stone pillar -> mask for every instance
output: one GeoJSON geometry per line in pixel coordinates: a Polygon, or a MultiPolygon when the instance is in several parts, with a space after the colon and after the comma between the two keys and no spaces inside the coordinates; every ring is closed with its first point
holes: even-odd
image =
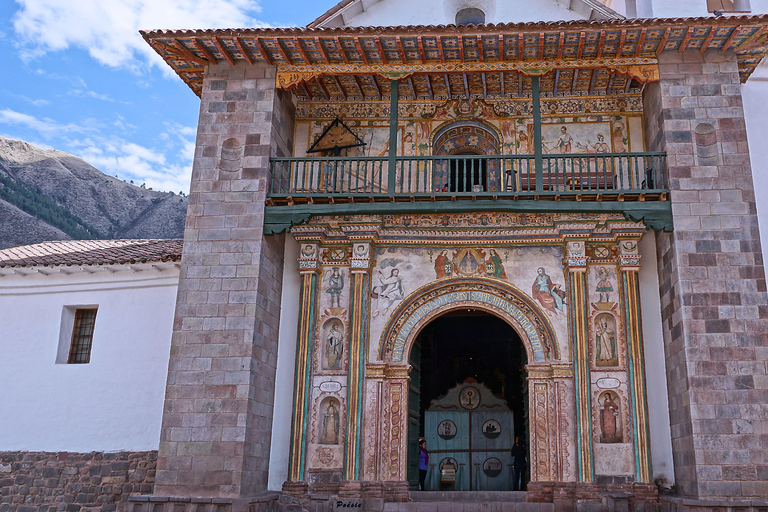
{"type": "Polygon", "coordinates": [[[660,83],[647,85],[644,96],[647,149],[668,152],[668,176],[675,232],[658,234],[657,244],[667,377],[676,485],[681,494],[696,497],[768,496],[768,481],[761,480],[768,470],[764,437],[768,430],[766,361],[768,357],[768,305],[760,240],[736,57],[733,53],[709,50],[703,54],[695,51],[661,53],[660,57],[660,83]]]}
{"type": "Polygon", "coordinates": [[[294,396],[291,440],[288,478],[289,482],[303,482],[305,478],[308,419],[308,409],[311,396],[310,389],[311,383],[314,331],[316,319],[318,273],[320,269],[319,262],[319,248],[317,244],[302,244],[299,262],[299,270],[301,277],[301,287],[299,299],[299,320],[294,388],[294,396]]]}
{"type": "Polygon", "coordinates": [[[204,82],[179,283],[154,494],[168,496],[223,497],[249,496],[266,489],[272,421],[282,277],[283,237],[263,236],[263,224],[270,155],[283,156],[291,153],[294,110],[292,95],[275,91],[275,67],[263,65],[209,66],[204,82]]]}
{"type": "Polygon", "coordinates": [[[630,391],[630,405],[632,424],[632,437],[634,446],[635,478],[637,482],[647,483],[651,481],[651,468],[648,418],[645,379],[644,356],[638,274],[640,267],[640,260],[637,241],[619,243],[619,288],[624,324],[627,336],[628,362],[628,387],[630,391]]]}
{"type": "Polygon", "coordinates": [[[348,481],[357,481],[361,479],[361,457],[363,417],[364,374],[369,327],[370,283],[370,274],[372,247],[370,243],[354,243],[351,262],[351,290],[350,313],[351,321],[349,351],[347,432],[345,451],[344,479],[348,481]]]}
{"type": "Polygon", "coordinates": [[[581,241],[567,242],[567,268],[569,283],[568,295],[570,300],[568,308],[571,345],[573,349],[575,395],[578,480],[582,482],[592,482],[594,478],[594,471],[592,441],[592,431],[590,387],[588,319],[587,261],[585,243],[581,241]]]}

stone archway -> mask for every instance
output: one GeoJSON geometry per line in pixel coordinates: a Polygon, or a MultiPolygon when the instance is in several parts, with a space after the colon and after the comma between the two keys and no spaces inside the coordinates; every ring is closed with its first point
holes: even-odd
{"type": "Polygon", "coordinates": [[[378,359],[381,363],[368,364],[366,370],[366,390],[364,480],[382,480],[406,489],[408,381],[408,357],[415,338],[424,326],[437,317],[455,309],[468,307],[487,312],[505,320],[519,335],[527,353],[529,363],[526,367],[529,391],[530,457],[530,481],[575,481],[575,404],[572,363],[561,361],[552,327],[547,317],[528,295],[510,284],[492,279],[465,278],[440,280],[422,287],[406,297],[392,314],[379,341],[378,359]]]}

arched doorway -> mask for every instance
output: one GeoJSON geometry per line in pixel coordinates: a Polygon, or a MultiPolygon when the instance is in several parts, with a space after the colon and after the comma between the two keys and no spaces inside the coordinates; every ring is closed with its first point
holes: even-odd
{"type": "Polygon", "coordinates": [[[560,360],[560,350],[553,327],[546,314],[528,294],[508,283],[495,279],[466,277],[439,279],[416,290],[401,301],[385,324],[378,345],[377,362],[366,364],[366,383],[368,390],[365,420],[365,434],[367,449],[365,453],[364,474],[367,480],[382,480],[393,495],[406,496],[409,488],[407,463],[408,457],[409,395],[412,379],[409,361],[416,340],[425,327],[438,317],[463,309],[478,310],[498,317],[511,326],[520,338],[528,361],[526,367],[528,414],[529,478],[531,482],[572,481],[575,477],[574,422],[569,412],[574,402],[574,387],[572,362],[560,360]]]}
{"type": "Polygon", "coordinates": [[[444,155],[459,156],[460,158],[442,161],[436,160],[435,179],[439,189],[449,192],[485,192],[497,189],[500,182],[498,174],[499,162],[494,159],[482,158],[485,156],[498,155],[501,139],[495,128],[479,120],[466,119],[451,122],[437,129],[433,136],[433,154],[437,156],[444,155]]]}
{"type": "Polygon", "coordinates": [[[528,393],[525,367],[528,361],[523,343],[516,331],[501,318],[482,309],[469,307],[452,310],[432,320],[418,334],[412,346],[409,363],[412,367],[409,386],[408,451],[408,479],[412,490],[418,489],[418,440],[426,438],[430,452],[430,468],[427,474],[425,490],[438,490],[441,486],[440,468],[443,464],[456,462],[456,481],[446,486],[456,490],[514,490],[510,450],[516,436],[528,439],[527,400],[528,393]],[[469,390],[481,390],[486,399],[475,402],[465,409],[457,400],[456,387],[469,390]],[[447,436],[437,431],[444,422],[459,426],[447,436]]]}

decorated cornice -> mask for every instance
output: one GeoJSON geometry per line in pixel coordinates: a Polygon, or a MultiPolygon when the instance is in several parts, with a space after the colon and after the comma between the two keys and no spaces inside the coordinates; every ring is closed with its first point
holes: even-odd
{"type": "MultiPolygon", "coordinates": [[[[693,18],[550,22],[464,26],[351,27],[328,29],[286,28],[150,31],[141,31],[142,36],[195,93],[200,95],[206,67],[210,65],[263,62],[278,67],[277,87],[298,87],[308,80],[316,84],[321,97],[324,86],[329,98],[335,95],[326,88],[338,80],[337,75],[380,77],[387,79],[436,73],[444,75],[516,70],[531,76],[561,69],[605,67],[643,81],[653,80],[652,68],[632,68],[655,64],[657,56],[664,51],[732,51],[737,55],[742,82],[746,81],[768,50],[768,15],[693,18]],[[336,79],[325,82],[316,79],[321,75],[336,79]]],[[[313,97],[312,92],[306,88],[298,93],[313,97]]],[[[369,83],[371,90],[380,87],[378,83],[369,83]]],[[[467,84],[466,93],[471,94],[472,88],[467,84]]],[[[340,83],[338,95],[344,96],[340,83]]],[[[411,93],[418,93],[418,85],[411,93]]]]}
{"type": "Polygon", "coordinates": [[[303,244],[346,245],[354,241],[361,225],[366,232],[375,232],[378,245],[474,245],[480,242],[489,246],[540,244],[561,244],[575,236],[591,241],[603,243],[612,242],[628,237],[640,237],[647,231],[643,223],[627,220],[620,214],[526,214],[504,213],[478,213],[474,214],[437,214],[365,216],[350,218],[329,216],[313,218],[309,223],[292,227],[291,234],[303,244]],[[371,227],[378,223],[377,230],[371,227]]]}
{"type": "MultiPolygon", "coordinates": [[[[532,101],[526,98],[512,99],[489,99],[485,100],[481,99],[437,101],[400,101],[398,107],[398,119],[456,119],[475,116],[482,114],[485,118],[528,117],[532,116],[532,101]]],[[[576,94],[567,96],[545,97],[541,99],[541,107],[543,116],[584,115],[630,113],[643,113],[642,98],[640,94],[615,95],[586,95],[576,94]]],[[[297,106],[296,118],[309,120],[341,118],[346,119],[376,119],[389,120],[390,101],[372,101],[363,103],[347,101],[300,101],[297,106]]]]}

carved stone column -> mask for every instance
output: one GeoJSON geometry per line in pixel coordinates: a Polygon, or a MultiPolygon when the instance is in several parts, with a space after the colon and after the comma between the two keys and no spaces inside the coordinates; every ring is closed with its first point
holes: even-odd
{"type": "Polygon", "coordinates": [[[530,364],[526,366],[529,392],[529,412],[530,456],[531,482],[552,482],[555,478],[554,466],[556,459],[556,448],[558,441],[556,422],[554,416],[554,400],[552,386],[552,367],[548,364],[542,365],[530,364]]]}
{"type": "Polygon", "coordinates": [[[636,241],[632,241],[619,244],[619,269],[620,273],[619,286],[625,326],[627,335],[629,384],[631,398],[630,402],[635,460],[635,476],[637,482],[651,482],[651,471],[648,416],[645,380],[644,355],[642,332],[640,298],[638,275],[640,268],[640,258],[636,241]]]}
{"type": "Polygon", "coordinates": [[[389,403],[389,410],[384,418],[383,437],[383,447],[384,451],[382,459],[383,467],[381,477],[385,482],[385,491],[388,501],[407,501],[409,485],[407,481],[407,405],[409,376],[410,366],[386,366],[385,371],[385,389],[386,399],[389,403]]]}
{"type": "Polygon", "coordinates": [[[351,290],[350,313],[351,322],[350,331],[349,349],[347,433],[345,450],[344,479],[348,481],[359,481],[361,477],[361,459],[363,416],[364,382],[364,373],[366,357],[365,347],[369,332],[370,274],[372,246],[368,243],[354,243],[351,262],[351,290]]]}
{"type": "Polygon", "coordinates": [[[318,259],[319,249],[316,244],[302,244],[299,262],[299,271],[301,275],[301,288],[299,300],[299,320],[294,391],[294,396],[290,459],[289,464],[289,482],[303,481],[305,476],[306,460],[306,450],[308,411],[310,395],[313,345],[313,333],[316,320],[316,300],[319,265],[318,259]]]}
{"type": "Polygon", "coordinates": [[[569,320],[570,339],[575,370],[576,426],[578,481],[583,482],[592,482],[594,478],[594,469],[592,448],[589,353],[588,348],[588,295],[586,274],[587,268],[586,244],[582,241],[569,241],[566,248],[569,285],[568,295],[570,302],[568,310],[569,320]]]}

